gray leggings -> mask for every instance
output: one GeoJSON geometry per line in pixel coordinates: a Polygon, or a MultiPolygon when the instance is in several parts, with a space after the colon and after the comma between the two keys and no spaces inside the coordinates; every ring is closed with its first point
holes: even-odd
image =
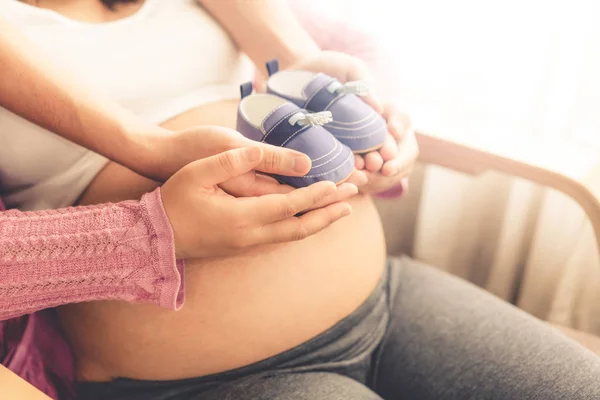
{"type": "Polygon", "coordinates": [[[175,381],[142,381],[119,378],[107,383],[87,383],[80,386],[81,399],[174,400],[310,400],[429,399],[434,400],[457,399],[532,399],[555,400],[600,399],[600,358],[536,319],[466,282],[409,259],[393,259],[388,262],[387,274],[373,293],[359,309],[324,333],[297,347],[273,357],[245,367],[209,376],[175,381]]]}

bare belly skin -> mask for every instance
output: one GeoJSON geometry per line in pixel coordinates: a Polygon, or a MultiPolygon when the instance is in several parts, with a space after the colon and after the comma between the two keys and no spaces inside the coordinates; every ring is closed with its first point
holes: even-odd
{"type": "MultiPolygon", "coordinates": [[[[76,354],[78,375],[81,380],[101,381],[117,377],[163,380],[201,376],[243,366],[269,357],[291,348],[321,333],[352,312],[368,297],[380,278],[385,263],[385,243],[378,214],[370,198],[358,195],[351,200],[353,214],[316,235],[299,242],[264,247],[241,256],[188,261],[186,265],[186,300],[183,308],[176,312],[152,306],[115,301],[93,302],[64,306],[58,312],[76,354]]],[[[80,200],[81,204],[136,198],[156,185],[115,164],[109,164],[94,180],[80,200]]],[[[200,124],[234,126],[236,102],[228,101],[199,107],[166,122],[164,126],[174,130],[200,124]]]]}

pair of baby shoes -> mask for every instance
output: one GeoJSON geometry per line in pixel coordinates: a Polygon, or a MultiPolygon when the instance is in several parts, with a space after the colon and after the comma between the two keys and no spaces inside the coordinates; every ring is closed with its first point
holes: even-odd
{"type": "Polygon", "coordinates": [[[295,187],[303,187],[324,180],[332,181],[338,184],[346,180],[354,170],[354,160],[353,153],[361,154],[380,148],[385,140],[387,129],[385,120],[373,109],[357,97],[368,93],[368,86],[363,82],[350,82],[343,84],[331,77],[324,74],[305,71],[278,71],[278,64],[275,59],[266,63],[269,76],[266,94],[252,94],[252,82],[241,84],[241,101],[238,108],[237,130],[247,138],[277,146],[289,148],[304,153],[312,159],[312,169],[303,177],[292,177],[273,175],[279,181],[295,187]]]}

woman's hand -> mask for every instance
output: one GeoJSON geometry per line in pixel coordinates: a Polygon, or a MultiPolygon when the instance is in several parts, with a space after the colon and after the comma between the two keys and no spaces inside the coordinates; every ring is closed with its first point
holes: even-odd
{"type": "MultiPolygon", "coordinates": [[[[401,184],[411,172],[418,155],[418,146],[408,116],[400,111],[392,104],[384,104],[373,94],[361,98],[370,105],[386,119],[389,133],[383,146],[379,150],[362,155],[355,155],[355,161],[357,170],[365,174],[367,180],[356,182],[362,193],[374,194],[382,192],[401,184]]],[[[323,51],[318,54],[295,65],[291,68],[325,73],[343,82],[358,80],[372,81],[372,77],[365,63],[359,59],[347,54],[329,51],[323,51]]]]}
{"type": "Polygon", "coordinates": [[[355,155],[356,168],[364,169],[369,182],[359,188],[362,193],[373,194],[381,193],[400,186],[407,188],[407,178],[411,173],[419,153],[419,149],[415,134],[410,125],[410,120],[406,114],[399,112],[393,104],[383,104],[383,117],[387,120],[389,134],[383,146],[378,151],[369,153],[363,156],[355,155]]]}
{"type": "Polygon", "coordinates": [[[325,228],[341,218],[351,213],[351,206],[342,199],[356,194],[357,188],[352,185],[346,185],[346,193],[341,196],[340,189],[331,182],[320,182],[305,188],[293,190],[284,194],[271,194],[255,197],[235,198],[218,187],[226,182],[230,182],[256,168],[264,162],[265,153],[260,147],[255,146],[227,151],[189,164],[176,173],[163,185],[161,191],[164,207],[173,228],[177,258],[215,257],[234,254],[258,245],[301,240],[325,228]],[[312,211],[316,206],[321,207],[312,211]]]}

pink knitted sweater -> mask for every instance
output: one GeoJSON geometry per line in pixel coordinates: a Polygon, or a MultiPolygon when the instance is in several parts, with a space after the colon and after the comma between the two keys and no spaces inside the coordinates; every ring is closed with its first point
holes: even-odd
{"type": "Polygon", "coordinates": [[[176,310],[183,304],[183,261],[176,262],[172,230],[162,205],[159,188],[138,201],[37,212],[22,212],[14,210],[0,212],[0,320],[12,319],[0,323],[0,361],[50,396],[66,398],[71,394],[69,384],[73,378],[72,360],[68,345],[64,342],[51,311],[27,315],[36,311],[68,303],[95,300],[114,299],[155,304],[176,310]]]}

